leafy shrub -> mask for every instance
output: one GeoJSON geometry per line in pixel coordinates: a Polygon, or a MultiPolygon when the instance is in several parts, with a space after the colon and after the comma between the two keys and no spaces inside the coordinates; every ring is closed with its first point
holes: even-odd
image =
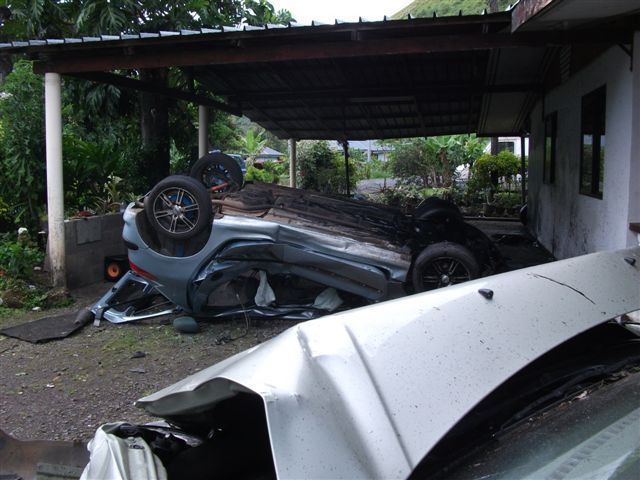
{"type": "Polygon", "coordinates": [[[492,186],[487,186],[486,182],[477,175],[472,175],[469,179],[466,184],[464,191],[464,204],[469,205],[478,205],[487,202],[488,197],[492,186]]]}
{"type": "Polygon", "coordinates": [[[519,171],[520,165],[520,160],[512,153],[506,150],[501,152],[497,155],[485,154],[476,160],[473,166],[473,172],[479,187],[497,189],[499,184],[500,178],[504,177],[509,183],[519,171]]]}
{"type": "Polygon", "coordinates": [[[2,125],[0,143],[0,151],[2,158],[0,165],[0,194],[13,211],[15,223],[37,228],[45,199],[45,151],[43,97],[43,83],[41,78],[33,73],[31,61],[19,60],[13,65],[13,70],[6,78],[0,98],[0,113],[2,125]]]}
{"type": "Polygon", "coordinates": [[[397,143],[391,155],[391,171],[395,177],[403,179],[414,179],[410,181],[414,184],[416,180],[420,180],[422,186],[425,187],[429,185],[429,180],[436,177],[437,158],[426,138],[416,138],[397,143]]]}
{"type": "Polygon", "coordinates": [[[86,141],[71,133],[65,133],[63,137],[64,161],[65,206],[69,212],[86,209],[92,209],[99,213],[105,213],[117,209],[121,203],[129,201],[133,196],[131,186],[119,175],[122,171],[126,176],[128,168],[122,168],[125,163],[117,146],[107,141],[86,141]]]}
{"type": "Polygon", "coordinates": [[[389,178],[391,175],[391,167],[390,162],[380,160],[376,158],[372,158],[371,161],[364,160],[358,164],[358,173],[360,178],[367,179],[376,179],[389,178]]]}
{"type": "Polygon", "coordinates": [[[278,183],[279,177],[276,172],[274,167],[272,166],[273,162],[264,162],[263,168],[258,168],[254,165],[250,165],[247,167],[247,171],[245,175],[245,180],[266,183],[278,183]]]}
{"type": "Polygon", "coordinates": [[[516,192],[500,192],[495,194],[494,201],[495,206],[500,208],[504,208],[509,210],[521,205],[521,194],[516,192]]]}
{"type": "Polygon", "coordinates": [[[422,178],[418,177],[400,178],[393,187],[386,189],[383,193],[383,203],[403,209],[405,211],[410,211],[416,207],[422,200],[429,197],[431,189],[425,187],[422,178]]]}
{"type": "Polygon", "coordinates": [[[430,197],[437,197],[457,204],[461,204],[463,199],[463,192],[458,188],[454,186],[450,187],[432,188],[424,187],[420,178],[414,177],[409,177],[411,178],[398,180],[394,187],[386,189],[383,193],[382,202],[389,205],[398,207],[408,212],[412,211],[421,201],[430,197]]]}
{"type": "Polygon", "coordinates": [[[10,206],[6,203],[2,197],[0,197],[0,232],[7,232],[13,228],[14,220],[12,215],[10,206]]]}
{"type": "Polygon", "coordinates": [[[180,151],[176,145],[176,143],[173,139],[170,144],[170,175],[188,175],[190,168],[190,160],[189,156],[180,151]]]}
{"type": "Polygon", "coordinates": [[[458,135],[447,135],[438,137],[416,138],[394,142],[395,147],[391,155],[391,166],[394,176],[402,178],[416,175],[422,179],[424,186],[442,186],[449,187],[453,182],[456,169],[459,165],[472,164],[482,152],[486,141],[478,139],[474,136],[458,135]]]}
{"type": "Polygon", "coordinates": [[[0,240],[0,270],[3,276],[7,276],[16,279],[28,279],[32,276],[33,267],[41,263],[44,258],[44,254],[35,246],[27,241],[13,239],[9,234],[4,234],[0,240]]]}
{"type": "MultiPolygon", "coordinates": [[[[330,149],[327,141],[302,141],[298,150],[297,164],[298,184],[300,188],[328,193],[346,193],[347,188],[346,181],[344,157],[330,149]]],[[[357,182],[358,173],[350,161],[350,187],[352,191],[357,182]]]]}

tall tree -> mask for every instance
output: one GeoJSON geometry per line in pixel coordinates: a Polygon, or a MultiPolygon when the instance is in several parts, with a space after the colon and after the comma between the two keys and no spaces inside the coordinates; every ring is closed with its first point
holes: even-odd
{"type": "MultiPolygon", "coordinates": [[[[177,30],[183,29],[234,24],[242,20],[244,12],[243,2],[236,0],[193,1],[189,0],[170,1],[162,0],[148,0],[143,3],[133,0],[79,0],[75,25],[76,31],[82,34],[99,34],[136,33],[144,31],[177,30]]],[[[147,178],[150,186],[169,174],[171,136],[169,126],[169,111],[170,103],[166,97],[143,92],[140,96],[139,104],[141,133],[143,149],[143,162],[138,167],[141,175],[147,178]]],[[[141,80],[163,87],[169,86],[170,75],[168,69],[143,70],[138,73],[141,80]]]]}
{"type": "Polygon", "coordinates": [[[488,12],[504,11],[511,4],[515,3],[515,0],[415,0],[392,16],[396,19],[405,18],[409,13],[414,17],[426,17],[431,16],[435,11],[438,16],[457,16],[461,10],[464,15],[477,15],[482,13],[485,8],[488,12]]]}
{"type": "Polygon", "coordinates": [[[0,6],[7,8],[10,13],[4,23],[0,36],[4,40],[9,40],[31,38],[60,38],[69,35],[73,30],[75,7],[74,2],[68,2],[57,0],[0,0],[0,6]]]}
{"type": "MultiPolygon", "coordinates": [[[[135,0],[0,0],[0,6],[8,7],[12,15],[5,23],[2,34],[7,39],[26,38],[57,38],[73,35],[92,35],[149,32],[168,30],[193,29],[245,23],[254,25],[292,21],[291,15],[287,10],[276,11],[267,0],[146,0],[142,2],[135,0]]],[[[139,173],[147,178],[149,184],[153,184],[169,173],[169,162],[171,135],[169,115],[170,101],[157,95],[141,92],[138,105],[144,159],[139,173]]],[[[161,87],[168,87],[178,76],[165,69],[139,71],[135,73],[142,80],[154,83],[161,87]]],[[[9,70],[11,65],[6,65],[4,70],[9,70]]],[[[103,89],[95,92],[109,93],[103,89]]]]}

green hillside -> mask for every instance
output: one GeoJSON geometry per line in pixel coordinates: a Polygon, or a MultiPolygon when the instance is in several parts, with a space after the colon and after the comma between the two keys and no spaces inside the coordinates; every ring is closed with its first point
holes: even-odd
{"type": "MultiPolygon", "coordinates": [[[[458,15],[461,9],[464,15],[468,15],[481,14],[485,8],[489,11],[489,6],[490,0],[415,0],[410,4],[392,16],[392,18],[397,19],[406,17],[409,13],[414,17],[424,17],[431,16],[435,10],[439,16],[447,16],[458,15]]],[[[504,11],[511,4],[515,3],[516,0],[498,0],[497,4],[500,11],[504,11]]]]}

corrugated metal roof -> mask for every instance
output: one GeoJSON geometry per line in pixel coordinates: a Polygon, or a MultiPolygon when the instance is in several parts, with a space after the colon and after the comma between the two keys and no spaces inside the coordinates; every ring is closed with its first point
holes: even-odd
{"type": "MultiPolygon", "coordinates": [[[[20,48],[56,44],[66,44],[94,42],[100,41],[105,42],[163,37],[201,35],[205,35],[234,32],[263,31],[277,29],[319,27],[327,24],[316,21],[312,21],[311,25],[293,22],[286,25],[278,24],[268,24],[261,26],[242,25],[238,26],[223,26],[215,28],[211,28],[203,27],[197,30],[191,30],[185,29],[177,31],[143,32],[132,34],[123,33],[118,35],[85,36],[76,38],[19,40],[8,42],[0,43],[0,49],[20,48]]],[[[336,19],[335,25],[355,22],[347,22],[336,19]]],[[[361,18],[358,23],[368,23],[370,22],[361,18]]]]}
{"type": "MultiPolygon", "coordinates": [[[[159,93],[157,87],[103,72],[180,67],[201,87],[199,94],[206,92],[222,100],[216,107],[243,114],[281,138],[351,140],[424,136],[474,132],[484,135],[521,134],[525,126],[526,118],[541,88],[549,58],[558,42],[574,41],[548,33],[519,35],[511,33],[511,13],[482,15],[357,22],[282,26],[205,28],[162,32],[29,41],[0,44],[0,54],[25,53],[36,61],[35,67],[38,72],[56,72],[159,93]]],[[[586,42],[608,38],[611,44],[625,43],[629,31],[612,28],[608,31],[581,31],[579,41],[586,42]]],[[[174,97],[194,101],[194,96],[183,93],[174,97]]]]}
{"type": "MultiPolygon", "coordinates": [[[[19,40],[8,42],[0,43],[0,49],[6,49],[30,47],[58,44],[71,44],[95,42],[113,42],[127,40],[180,36],[206,35],[236,32],[245,32],[264,31],[278,29],[315,28],[336,25],[356,25],[399,22],[403,22],[407,20],[425,20],[421,18],[412,17],[409,13],[406,19],[390,19],[386,16],[378,20],[374,20],[363,17],[359,17],[358,21],[347,21],[335,19],[333,23],[329,23],[312,20],[310,24],[291,22],[285,25],[281,24],[268,24],[260,26],[254,26],[245,24],[236,26],[204,27],[197,29],[184,29],[177,31],[143,32],[137,33],[123,33],[115,35],[84,36],[75,38],[19,40]]],[[[449,18],[456,18],[457,16],[451,17],[437,17],[438,19],[449,18]]]]}

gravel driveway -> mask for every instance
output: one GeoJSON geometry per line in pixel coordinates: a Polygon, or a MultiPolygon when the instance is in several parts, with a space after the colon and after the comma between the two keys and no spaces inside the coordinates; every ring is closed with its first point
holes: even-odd
{"type": "MultiPolygon", "coordinates": [[[[0,429],[21,440],[41,439],[58,440],[86,440],[92,437],[96,428],[105,422],[123,420],[139,423],[153,420],[132,404],[135,400],[171,384],[190,374],[268,339],[296,323],[288,321],[276,320],[253,321],[248,331],[243,318],[223,322],[201,323],[201,333],[194,335],[184,335],[176,332],[167,321],[151,320],[141,323],[118,325],[102,322],[101,327],[87,326],[75,335],[66,339],[43,344],[32,344],[0,335],[0,429]],[[245,333],[243,337],[231,340],[245,333]]],[[[82,291],[74,295],[77,299],[75,308],[91,303],[111,285],[105,285],[90,294],[82,291]]],[[[18,324],[45,315],[41,313],[0,318],[0,327],[18,324]]],[[[66,311],[57,310],[46,315],[66,311]]]]}
{"type": "Polygon", "coordinates": [[[376,193],[380,192],[384,188],[390,188],[394,186],[396,182],[396,179],[392,178],[386,179],[374,179],[362,180],[357,183],[356,188],[357,193],[366,194],[376,193]]]}

